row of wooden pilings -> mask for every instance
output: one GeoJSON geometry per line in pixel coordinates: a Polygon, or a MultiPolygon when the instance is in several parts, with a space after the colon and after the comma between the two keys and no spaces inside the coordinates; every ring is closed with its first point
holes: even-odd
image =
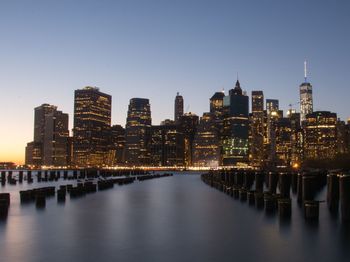
{"type": "Polygon", "coordinates": [[[255,206],[259,209],[264,209],[268,213],[272,213],[278,210],[278,213],[281,218],[290,218],[292,210],[292,200],[290,196],[290,191],[297,195],[297,202],[303,209],[305,218],[309,220],[317,220],[319,216],[319,204],[325,201],[315,200],[317,195],[327,183],[327,201],[329,209],[333,212],[338,212],[338,202],[342,203],[340,208],[342,220],[350,220],[350,176],[337,173],[331,173],[316,171],[311,172],[291,173],[283,172],[279,173],[275,172],[261,172],[229,170],[231,171],[212,171],[201,176],[202,180],[207,184],[233,197],[242,201],[248,201],[249,205],[255,206]]]}
{"type": "MultiPolygon", "coordinates": [[[[142,181],[152,179],[173,176],[169,173],[164,174],[142,175],[124,177],[120,178],[114,178],[100,179],[95,182],[93,178],[86,179],[86,181],[82,182],[78,182],[75,187],[73,184],[60,185],[56,192],[55,186],[37,188],[19,191],[20,196],[20,200],[22,204],[31,203],[35,202],[36,208],[44,208],[46,205],[46,199],[49,197],[54,197],[57,192],[57,202],[65,202],[67,193],[70,195],[70,198],[75,198],[83,196],[87,194],[108,189],[113,188],[115,184],[122,185],[132,184],[135,180],[142,181]]],[[[0,218],[6,218],[10,204],[10,193],[0,193],[0,218]]]]}
{"type": "Polygon", "coordinates": [[[18,174],[15,178],[13,170],[5,170],[1,171],[0,176],[0,181],[3,186],[7,183],[12,185],[16,185],[18,181],[18,183],[22,183],[26,180],[29,184],[33,182],[33,177],[37,177],[37,182],[47,182],[58,181],[61,177],[65,180],[71,180],[91,178],[104,177],[116,177],[132,175],[131,176],[145,175],[149,174],[148,172],[140,169],[120,170],[107,170],[103,169],[99,170],[95,169],[81,169],[79,170],[72,170],[70,175],[68,170],[36,170],[34,176],[34,171],[30,170],[18,170],[18,174]]]}

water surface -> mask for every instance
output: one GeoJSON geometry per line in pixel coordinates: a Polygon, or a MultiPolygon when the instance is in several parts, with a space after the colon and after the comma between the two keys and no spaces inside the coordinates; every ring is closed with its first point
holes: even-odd
{"type": "MultiPolygon", "coordinates": [[[[11,204],[7,221],[0,221],[0,261],[156,261],[348,261],[350,253],[350,229],[329,214],[325,204],[321,205],[319,223],[306,223],[294,198],[291,222],[280,222],[277,216],[267,216],[264,212],[232,198],[203,183],[198,175],[185,175],[180,173],[174,176],[139,182],[91,194],[84,197],[70,200],[68,196],[65,204],[58,204],[55,198],[49,198],[46,203],[46,208],[41,210],[36,209],[35,204],[20,205],[18,191],[28,187],[25,181],[22,185],[0,187],[0,192],[11,192],[11,204]]],[[[50,183],[33,184],[29,187],[45,186],[71,183],[71,181],[61,181],[50,183]]]]}

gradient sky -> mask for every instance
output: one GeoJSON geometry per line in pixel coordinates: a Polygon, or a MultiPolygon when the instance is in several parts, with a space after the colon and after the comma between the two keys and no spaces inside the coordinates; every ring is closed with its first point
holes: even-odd
{"type": "Polygon", "coordinates": [[[153,124],[159,124],[164,118],[173,118],[173,103],[177,90],[184,96],[186,110],[200,115],[209,109],[209,99],[214,92],[233,87],[238,73],[242,88],[249,93],[253,90],[263,90],[266,98],[280,99],[280,107],[286,110],[289,104],[299,101],[298,86],[303,80],[303,59],[309,60],[310,81],[313,85],[314,99],[314,110],[328,110],[336,112],[343,121],[350,116],[348,102],[350,95],[350,1],[345,0],[313,1],[280,0],[272,1],[255,0],[227,1],[214,0],[210,1],[159,1],[100,1],[57,1],[30,1],[0,0],[0,87],[1,93],[0,112],[0,161],[23,162],[25,144],[33,139],[33,108],[47,102],[70,114],[70,128],[72,128],[74,90],[89,85],[100,87],[101,91],[112,95],[112,123],[125,125],[128,100],[133,97],[150,98],[153,124]]]}

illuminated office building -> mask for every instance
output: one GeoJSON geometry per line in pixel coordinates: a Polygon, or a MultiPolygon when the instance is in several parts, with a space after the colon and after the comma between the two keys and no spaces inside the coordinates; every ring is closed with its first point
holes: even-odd
{"type": "Polygon", "coordinates": [[[349,152],[348,149],[348,131],[347,126],[344,121],[338,120],[337,123],[336,127],[337,131],[337,154],[345,154],[349,152]]]}
{"type": "Polygon", "coordinates": [[[264,108],[264,98],[263,91],[252,91],[252,113],[259,113],[263,112],[264,108]]]}
{"type": "Polygon", "coordinates": [[[75,90],[74,109],[73,147],[73,155],[74,165],[81,167],[99,167],[107,164],[108,150],[108,141],[111,124],[111,101],[112,99],[110,95],[100,92],[99,88],[93,87],[86,87],[82,89],[75,90]]]}
{"type": "Polygon", "coordinates": [[[291,129],[291,150],[292,148],[291,157],[291,165],[296,168],[298,168],[303,160],[303,131],[300,124],[300,113],[297,113],[291,110],[290,110],[288,115],[286,116],[290,119],[291,129]]]}
{"type": "Polygon", "coordinates": [[[29,165],[39,166],[43,165],[48,166],[67,166],[69,163],[68,139],[69,135],[68,124],[68,114],[62,113],[62,111],[58,111],[56,106],[45,104],[35,108],[34,125],[34,141],[27,144],[26,151],[26,164],[29,165]]]}
{"type": "Polygon", "coordinates": [[[275,133],[275,150],[276,157],[275,162],[276,160],[276,166],[283,167],[289,167],[291,166],[292,158],[292,128],[291,119],[289,118],[283,118],[283,117],[276,120],[274,133],[275,133]]]}
{"type": "Polygon", "coordinates": [[[227,109],[227,116],[225,116],[223,123],[222,148],[222,161],[223,165],[235,165],[239,163],[247,163],[249,157],[248,153],[249,121],[249,98],[243,92],[241,88],[238,79],[234,89],[230,90],[228,96],[224,98],[224,105],[227,109]]]}
{"type": "Polygon", "coordinates": [[[216,118],[220,119],[223,117],[224,111],[224,105],[223,101],[225,96],[224,92],[216,92],[210,99],[210,113],[214,115],[216,118]]]}
{"type": "MultiPolygon", "coordinates": [[[[220,91],[222,92],[215,92],[215,93],[210,99],[210,111],[212,118],[213,124],[216,128],[217,134],[219,140],[218,143],[219,149],[220,151],[222,147],[222,143],[223,125],[223,120],[225,116],[226,113],[227,115],[227,110],[224,105],[224,101],[225,95],[224,91],[220,91]]],[[[219,160],[219,165],[223,164],[222,163],[222,159],[221,154],[219,160]]]]}
{"type": "Polygon", "coordinates": [[[152,122],[151,117],[151,113],[150,104],[148,99],[140,98],[132,98],[129,103],[126,126],[125,161],[127,165],[132,166],[146,166],[150,164],[150,160],[151,156],[150,154],[151,124],[152,122]]]}
{"type": "Polygon", "coordinates": [[[200,120],[194,139],[193,144],[193,165],[196,166],[211,167],[215,167],[219,166],[220,162],[220,154],[219,139],[218,130],[216,126],[215,117],[212,113],[204,113],[200,120]]]}
{"type": "Polygon", "coordinates": [[[273,112],[278,112],[279,110],[279,100],[275,99],[266,99],[266,107],[267,115],[271,115],[275,113],[273,112]]]}
{"type": "Polygon", "coordinates": [[[180,132],[183,134],[184,138],[184,162],[185,166],[191,166],[192,164],[193,147],[193,143],[199,121],[199,117],[195,114],[189,112],[180,117],[178,124],[179,133],[180,132]]]}
{"type": "Polygon", "coordinates": [[[266,99],[266,129],[266,137],[265,150],[266,150],[265,154],[268,158],[266,159],[270,166],[274,166],[276,161],[276,132],[275,134],[277,120],[282,117],[283,117],[283,113],[279,110],[279,101],[275,99],[266,99]]]}
{"type": "Polygon", "coordinates": [[[110,130],[108,146],[108,157],[107,161],[108,166],[110,166],[123,165],[125,160],[124,154],[125,150],[125,129],[120,125],[113,125],[110,130]]]}
{"type": "Polygon", "coordinates": [[[334,158],[337,152],[337,114],[326,111],[316,111],[307,115],[305,120],[303,124],[304,136],[304,159],[327,159],[334,158]]]}
{"type": "Polygon", "coordinates": [[[300,106],[301,122],[303,122],[306,120],[306,116],[311,113],[313,112],[313,104],[312,89],[312,85],[307,81],[307,77],[306,60],[304,63],[304,82],[299,86],[300,94],[300,106]]]}
{"type": "Polygon", "coordinates": [[[150,145],[151,159],[151,166],[184,166],[184,138],[183,133],[179,131],[176,124],[172,121],[164,121],[161,125],[153,126],[151,128],[151,141],[150,145]]]}
{"type": "Polygon", "coordinates": [[[250,161],[253,166],[260,167],[263,165],[264,157],[264,138],[266,131],[266,126],[264,106],[264,98],[263,91],[252,91],[252,112],[250,115],[250,140],[249,144],[250,150],[249,155],[250,161]]]}
{"type": "Polygon", "coordinates": [[[174,109],[174,120],[175,122],[179,121],[180,117],[184,114],[184,101],[182,96],[178,92],[175,98],[174,109]]]}

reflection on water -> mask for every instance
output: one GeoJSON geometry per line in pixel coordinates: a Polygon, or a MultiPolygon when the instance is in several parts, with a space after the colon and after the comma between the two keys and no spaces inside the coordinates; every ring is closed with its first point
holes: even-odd
{"type": "MultiPolygon", "coordinates": [[[[318,222],[306,222],[300,208],[293,198],[292,207],[292,218],[285,220],[279,219],[278,213],[269,214],[236,200],[204,184],[197,175],[176,175],[176,176],[145,181],[91,194],[72,200],[67,197],[66,202],[58,203],[55,197],[48,198],[44,209],[37,210],[34,203],[20,204],[18,191],[31,187],[39,187],[37,183],[1,187],[0,192],[11,192],[11,204],[7,221],[0,221],[0,261],[156,261],[292,261],[346,261],[350,253],[350,226],[339,222],[339,218],[329,213],[325,203],[320,206],[320,218],[318,222]]],[[[53,183],[44,183],[39,186],[49,186],[53,183]]],[[[55,185],[68,183],[59,181],[55,185]]]]}

